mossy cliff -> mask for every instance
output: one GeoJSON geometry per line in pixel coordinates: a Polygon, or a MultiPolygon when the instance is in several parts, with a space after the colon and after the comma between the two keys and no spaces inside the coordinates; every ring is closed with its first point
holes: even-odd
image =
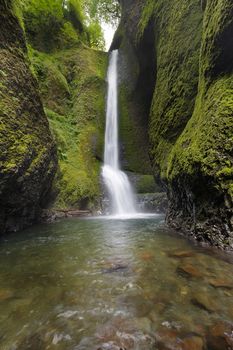
{"type": "Polygon", "coordinates": [[[232,190],[233,182],[232,146],[233,122],[233,5],[231,0],[197,1],[171,0],[148,0],[126,1],[122,0],[122,19],[114,40],[113,47],[119,47],[121,56],[128,61],[126,69],[128,73],[137,64],[136,74],[131,81],[138,88],[134,90],[132,100],[140,94],[148,115],[144,115],[150,141],[150,158],[155,176],[159,177],[167,191],[169,202],[167,221],[170,225],[191,234],[199,240],[223,247],[233,247],[233,194],[232,190]]]}
{"type": "Polygon", "coordinates": [[[90,49],[81,45],[74,48],[59,50],[54,53],[47,54],[31,49],[31,59],[39,84],[43,102],[50,125],[53,134],[58,148],[59,170],[54,184],[55,208],[69,208],[73,207],[81,209],[94,209],[98,207],[98,201],[100,197],[100,164],[103,151],[105,104],[105,90],[106,86],[105,79],[107,56],[105,53],[90,49]]]}
{"type": "MultiPolygon", "coordinates": [[[[51,14],[48,18],[39,11],[40,7],[20,7],[25,1],[2,1],[0,3],[0,98],[1,137],[0,152],[0,227],[1,233],[18,230],[33,223],[40,217],[41,209],[50,207],[61,208],[98,208],[100,193],[99,174],[103,148],[104,130],[105,90],[106,86],[105,79],[107,64],[107,54],[88,47],[90,38],[82,23],[82,19],[77,12],[51,14]]],[[[37,6],[37,2],[31,2],[33,6],[37,6]]],[[[45,5],[43,11],[48,11],[45,5]]]]}
{"type": "MultiPolygon", "coordinates": [[[[24,24],[32,67],[38,82],[43,103],[58,150],[59,168],[53,187],[53,194],[50,199],[50,206],[57,208],[67,208],[90,209],[96,210],[99,206],[100,190],[100,164],[103,151],[106,83],[105,78],[107,66],[107,54],[88,47],[89,42],[87,33],[80,14],[76,12],[52,14],[54,20],[45,22],[52,28],[44,28],[43,18],[46,13],[41,13],[40,5],[37,10],[34,4],[29,10],[23,12],[24,24]]],[[[47,11],[46,7],[43,11],[47,11]]]]}
{"type": "Polygon", "coordinates": [[[17,18],[13,13],[11,1],[0,0],[0,7],[0,117],[1,121],[0,138],[0,227],[1,233],[18,229],[33,222],[39,213],[49,191],[57,166],[56,149],[38,92],[38,83],[31,73],[24,34],[17,18]]]}
{"type": "Polygon", "coordinates": [[[123,7],[122,19],[112,44],[111,49],[118,49],[120,45],[118,62],[119,108],[119,118],[120,122],[119,129],[121,149],[120,150],[122,165],[125,170],[141,174],[152,174],[152,170],[149,158],[149,152],[148,123],[149,105],[151,98],[151,91],[150,86],[153,81],[153,72],[147,72],[148,67],[143,57],[134,45],[130,32],[133,27],[131,27],[131,18],[134,22],[134,16],[138,9],[138,3],[133,10],[127,1],[127,6],[123,7]]]}

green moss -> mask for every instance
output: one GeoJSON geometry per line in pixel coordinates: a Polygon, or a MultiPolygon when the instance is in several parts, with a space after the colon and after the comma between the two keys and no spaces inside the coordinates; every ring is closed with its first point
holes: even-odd
{"type": "Polygon", "coordinates": [[[1,174],[0,187],[1,198],[0,215],[0,228],[1,232],[12,230],[17,230],[22,227],[33,222],[46,196],[50,189],[57,165],[56,150],[42,106],[38,91],[38,86],[30,70],[24,34],[14,10],[11,1],[1,2],[0,21],[0,29],[2,46],[0,52],[0,74],[1,78],[0,91],[0,170],[1,174]]]}
{"type": "Polygon", "coordinates": [[[45,54],[32,50],[31,55],[33,64],[39,83],[46,112],[48,117],[51,129],[57,144],[59,160],[60,172],[57,177],[55,185],[58,194],[55,206],[60,208],[69,207],[74,207],[85,208],[94,205],[99,197],[100,191],[99,177],[100,169],[100,160],[103,150],[102,150],[104,130],[105,110],[105,76],[107,61],[107,55],[103,53],[82,46],[78,49],[70,49],[64,50],[55,54],[45,54]]]}
{"type": "Polygon", "coordinates": [[[233,122],[231,117],[233,109],[233,103],[232,99],[233,89],[233,77],[222,77],[213,83],[207,92],[202,88],[198,97],[194,113],[185,130],[177,142],[170,155],[170,159],[167,174],[168,179],[171,180],[176,177],[181,171],[194,176],[198,169],[205,176],[212,177],[212,180],[218,189],[227,190],[232,183],[226,180],[231,179],[232,173],[232,168],[229,164],[231,158],[230,155],[233,145],[232,131],[233,129],[233,122]]]}
{"type": "Polygon", "coordinates": [[[58,199],[56,205],[60,207],[69,207],[73,206],[82,208],[84,200],[85,202],[85,206],[90,205],[100,196],[99,183],[99,165],[94,156],[91,146],[92,138],[95,134],[96,130],[96,126],[92,125],[87,125],[81,132],[73,147],[69,146],[66,152],[66,158],[60,157],[60,168],[62,173],[62,177],[58,183],[59,193],[58,199]]]}
{"type": "Polygon", "coordinates": [[[225,178],[232,179],[233,177],[233,167],[229,168],[230,167],[224,167],[224,168],[219,171],[218,171],[216,175],[219,177],[223,177],[225,178]]]}
{"type": "Polygon", "coordinates": [[[158,2],[156,2],[153,0],[148,0],[146,1],[145,1],[141,17],[139,22],[137,34],[137,42],[139,42],[148,24],[152,17],[154,17],[155,10],[158,5],[158,2]]]}
{"type": "Polygon", "coordinates": [[[161,188],[156,184],[153,175],[140,175],[137,181],[136,186],[136,192],[139,193],[148,193],[161,192],[161,188]]]}
{"type": "Polygon", "coordinates": [[[151,156],[157,166],[161,169],[162,177],[166,177],[167,161],[170,153],[177,139],[185,127],[193,112],[197,90],[199,71],[199,59],[201,40],[202,11],[198,3],[176,2],[165,1],[163,4],[159,1],[156,5],[156,11],[154,11],[156,26],[156,34],[159,38],[156,43],[157,61],[157,75],[156,84],[151,109],[150,134],[151,146],[151,156]]]}
{"type": "Polygon", "coordinates": [[[139,72],[139,67],[138,63],[135,59],[134,52],[130,49],[130,45],[127,40],[122,43],[123,50],[128,53],[123,59],[123,63],[121,63],[121,56],[119,59],[119,89],[118,93],[119,113],[119,127],[120,149],[122,163],[123,169],[142,174],[151,174],[152,171],[149,159],[148,148],[148,138],[146,114],[144,109],[144,105],[140,96],[136,99],[134,94],[139,72]],[[125,65],[127,65],[129,70],[128,74],[125,76],[125,65]]]}
{"type": "Polygon", "coordinates": [[[139,122],[135,119],[134,110],[135,107],[132,100],[130,103],[130,97],[127,89],[125,85],[121,85],[119,93],[119,123],[120,141],[122,145],[123,161],[123,165],[124,169],[135,172],[140,173],[150,173],[151,170],[148,157],[145,153],[146,145],[146,141],[145,130],[139,122]]]}

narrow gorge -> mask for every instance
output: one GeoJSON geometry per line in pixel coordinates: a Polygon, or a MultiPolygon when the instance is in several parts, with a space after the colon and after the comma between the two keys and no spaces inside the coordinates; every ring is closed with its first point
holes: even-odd
{"type": "Polygon", "coordinates": [[[233,4],[231,0],[0,0],[0,307],[0,349],[10,350],[233,350],[233,100],[233,4]]]}
{"type": "MultiPolygon", "coordinates": [[[[232,247],[232,67],[232,7],[230,2],[215,1],[215,3],[194,1],[188,4],[177,1],[172,5],[168,1],[121,1],[122,13],[120,22],[110,49],[119,49],[119,75],[120,157],[123,168],[131,173],[139,192],[166,192],[168,199],[166,222],[172,227],[199,240],[224,248],[232,247]]],[[[107,54],[88,47],[88,34],[77,13],[71,7],[70,14],[64,14],[64,19],[58,18],[56,25],[51,23],[52,29],[46,28],[40,17],[44,13],[36,4],[20,8],[17,3],[1,0],[1,66],[2,161],[1,166],[1,226],[3,231],[14,231],[36,221],[41,214],[41,209],[50,208],[65,210],[72,208],[96,212],[101,210],[100,168],[103,157],[107,54]]],[[[48,210],[41,215],[48,217],[52,214],[48,210]]]]}
{"type": "MultiPolygon", "coordinates": [[[[141,134],[139,143],[146,140],[145,133],[149,135],[148,148],[154,176],[166,191],[169,203],[167,215],[167,222],[170,226],[182,231],[200,241],[205,241],[221,247],[232,247],[232,207],[232,178],[233,120],[232,116],[233,106],[232,102],[233,38],[233,10],[231,1],[193,1],[187,2],[179,1],[123,1],[121,21],[111,47],[119,49],[120,59],[122,107],[126,111],[122,133],[127,135],[127,129],[135,130],[134,135],[141,134]]],[[[132,163],[131,154],[135,140],[130,136],[126,149],[126,155],[132,163]]],[[[138,166],[136,159],[134,167],[138,166]]]]}

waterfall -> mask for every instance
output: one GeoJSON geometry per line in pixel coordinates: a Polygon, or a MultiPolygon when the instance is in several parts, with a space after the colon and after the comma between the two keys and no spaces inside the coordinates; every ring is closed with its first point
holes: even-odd
{"type": "Polygon", "coordinates": [[[104,165],[102,168],[102,172],[103,180],[108,192],[111,204],[112,212],[115,215],[130,215],[136,213],[135,197],[131,185],[127,176],[124,172],[120,170],[119,159],[118,125],[118,98],[117,75],[117,70],[118,50],[111,51],[107,77],[108,83],[107,106],[106,113],[105,146],[104,153],[104,165]]]}

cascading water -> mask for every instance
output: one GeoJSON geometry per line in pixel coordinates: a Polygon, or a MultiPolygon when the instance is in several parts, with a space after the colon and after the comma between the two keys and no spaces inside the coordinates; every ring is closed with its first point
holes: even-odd
{"type": "Polygon", "coordinates": [[[109,195],[113,213],[115,215],[129,215],[136,214],[137,210],[136,211],[135,197],[130,183],[126,174],[120,170],[119,161],[118,125],[118,100],[117,77],[117,71],[118,49],[111,52],[107,77],[108,83],[107,105],[106,118],[105,143],[104,156],[104,165],[102,169],[102,176],[109,195]]]}

